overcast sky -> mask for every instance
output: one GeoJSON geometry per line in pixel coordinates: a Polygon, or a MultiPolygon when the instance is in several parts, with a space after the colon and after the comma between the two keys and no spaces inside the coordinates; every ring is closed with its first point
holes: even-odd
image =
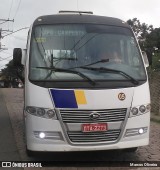
{"type": "MultiPolygon", "coordinates": [[[[57,14],[59,10],[74,10],[93,11],[94,14],[98,15],[109,16],[119,18],[125,21],[129,19],[138,18],[142,24],[144,21],[146,24],[155,26],[153,28],[160,27],[160,0],[77,0],[21,0],[0,0],[0,19],[14,19],[14,22],[8,22],[0,25],[0,29],[7,29],[16,31],[17,30],[24,27],[29,27],[32,23],[38,16],[52,14],[57,14]]],[[[17,47],[24,48],[26,44],[27,30],[23,30],[9,36],[8,36],[1,41],[5,48],[9,48],[0,53],[0,60],[4,58],[11,57],[7,59],[0,62],[0,69],[4,67],[7,62],[12,59],[11,55],[12,55],[13,48],[17,47]]]]}

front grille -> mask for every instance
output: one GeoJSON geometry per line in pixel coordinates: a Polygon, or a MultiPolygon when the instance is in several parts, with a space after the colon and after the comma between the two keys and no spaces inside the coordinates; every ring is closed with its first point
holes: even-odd
{"type": "Polygon", "coordinates": [[[127,109],[125,108],[122,108],[118,109],[114,109],[98,110],[60,110],[61,116],[63,120],[63,122],[68,123],[93,123],[93,121],[89,116],[92,112],[96,112],[100,114],[100,116],[97,120],[96,118],[96,122],[109,122],[120,121],[124,121],[126,115],[127,109]]]}
{"type": "Polygon", "coordinates": [[[72,142],[76,142],[81,143],[86,142],[84,143],[89,142],[103,142],[116,141],[119,136],[120,132],[119,128],[118,130],[109,130],[105,132],[78,132],[69,131],[68,134],[69,137],[72,142]]]}

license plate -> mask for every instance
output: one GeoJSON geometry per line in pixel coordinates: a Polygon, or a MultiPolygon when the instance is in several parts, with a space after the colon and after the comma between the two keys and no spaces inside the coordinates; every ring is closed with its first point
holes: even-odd
{"type": "Polygon", "coordinates": [[[107,131],[108,128],[106,123],[100,123],[98,124],[82,124],[82,131],[85,132],[94,132],[103,131],[107,131]]]}

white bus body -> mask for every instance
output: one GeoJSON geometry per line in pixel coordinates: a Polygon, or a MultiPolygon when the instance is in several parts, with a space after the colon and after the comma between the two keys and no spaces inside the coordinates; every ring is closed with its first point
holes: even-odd
{"type": "Polygon", "coordinates": [[[28,35],[27,52],[23,55],[22,62],[25,66],[25,91],[24,116],[27,151],[78,151],[103,150],[133,148],[149,144],[150,112],[150,97],[148,79],[145,64],[139,46],[133,33],[129,26],[125,23],[118,19],[99,16],[79,14],[58,14],[60,15],[44,16],[37,18],[31,27],[28,35]],[[112,55],[106,59],[98,57],[98,52],[109,49],[113,52],[112,48],[115,48],[120,54],[122,62],[114,63],[112,55]],[[118,45],[112,44],[112,41],[118,45]]]}

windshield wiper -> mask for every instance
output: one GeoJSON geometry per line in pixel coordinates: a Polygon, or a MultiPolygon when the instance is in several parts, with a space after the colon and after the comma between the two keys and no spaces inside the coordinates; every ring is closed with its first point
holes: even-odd
{"type": "Polygon", "coordinates": [[[67,57],[69,58],[65,57],[61,57],[59,58],[53,57],[53,59],[58,60],[78,60],[77,58],[71,57],[67,57]]]}
{"type": "Polygon", "coordinates": [[[91,79],[91,78],[80,72],[75,70],[64,69],[53,67],[35,67],[38,68],[43,69],[50,70],[54,72],[64,72],[69,73],[76,74],[83,78],[84,79],[88,80],[88,82],[89,82],[93,85],[95,85],[96,84],[94,80],[91,79]]]}
{"type": "Polygon", "coordinates": [[[99,63],[109,62],[109,59],[102,59],[100,60],[99,60],[95,62],[85,65],[85,66],[89,66],[94,65],[98,63],[99,63]]]}
{"type": "Polygon", "coordinates": [[[81,68],[89,66],[94,65],[98,63],[110,62],[109,61],[109,59],[101,59],[103,60],[99,60],[95,62],[93,62],[91,63],[86,65],[80,66],[69,68],[70,69],[81,68]]]}
{"type": "Polygon", "coordinates": [[[81,68],[91,70],[98,71],[109,72],[122,75],[123,76],[130,80],[133,84],[138,85],[139,83],[139,81],[134,78],[126,73],[120,70],[117,70],[103,67],[97,68],[93,67],[89,67],[83,66],[79,68],[81,68]]]}

